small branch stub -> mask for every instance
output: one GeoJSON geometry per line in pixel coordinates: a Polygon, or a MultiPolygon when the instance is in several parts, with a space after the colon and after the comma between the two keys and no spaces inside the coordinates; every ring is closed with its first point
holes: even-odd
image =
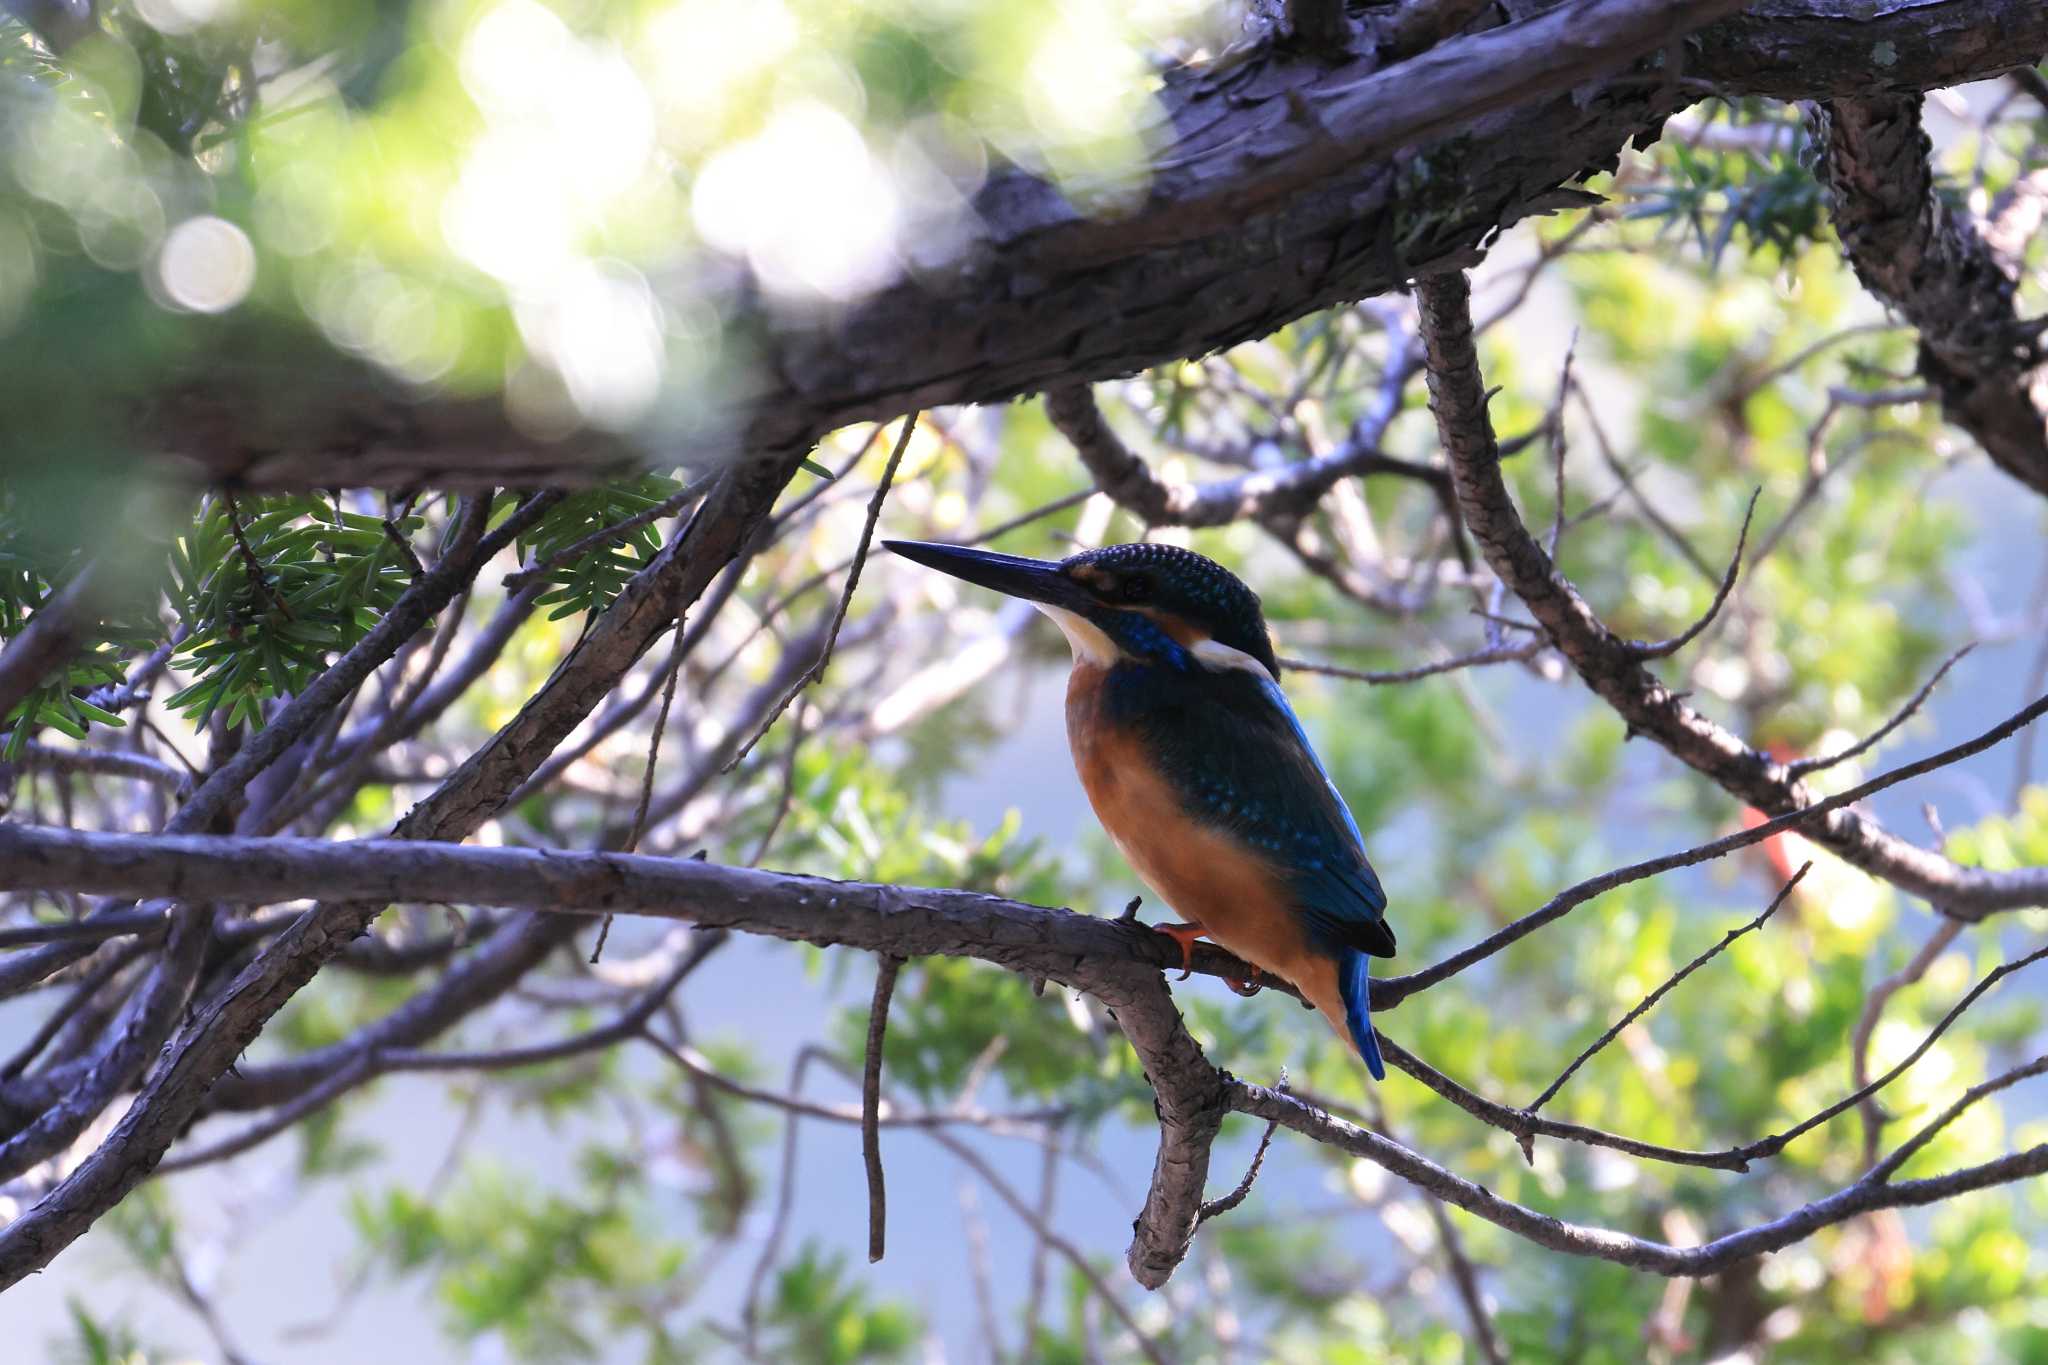
{"type": "Polygon", "coordinates": [[[886,1220],[885,1176],[879,1150],[879,1114],[882,1055],[889,1009],[903,958],[884,954],[879,960],[866,1039],[861,1127],[863,1155],[869,1194],[869,1259],[872,1264],[881,1261],[885,1254],[886,1220]]]}

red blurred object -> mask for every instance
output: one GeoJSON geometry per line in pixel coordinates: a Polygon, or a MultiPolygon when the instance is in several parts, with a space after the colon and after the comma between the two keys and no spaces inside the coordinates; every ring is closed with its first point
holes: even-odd
{"type": "MultiPolygon", "coordinates": [[[[1790,879],[1797,867],[1790,841],[1798,836],[1780,832],[1755,846],[1756,853],[1762,857],[1779,885],[1790,879]]],[[[1772,818],[1757,808],[1745,805],[1740,812],[1741,827],[1746,830],[1765,824],[1772,818]]],[[[1779,763],[1789,763],[1800,756],[1790,745],[1775,741],[1765,746],[1767,752],[1779,763]]]]}

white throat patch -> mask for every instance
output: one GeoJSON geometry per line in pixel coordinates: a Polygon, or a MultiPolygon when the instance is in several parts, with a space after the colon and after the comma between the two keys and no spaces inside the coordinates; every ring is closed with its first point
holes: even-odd
{"type": "Polygon", "coordinates": [[[1076,660],[1107,668],[1116,662],[1119,652],[1109,637],[1091,622],[1076,613],[1060,607],[1034,602],[1035,608],[1053,620],[1068,640],[1076,660]]]}

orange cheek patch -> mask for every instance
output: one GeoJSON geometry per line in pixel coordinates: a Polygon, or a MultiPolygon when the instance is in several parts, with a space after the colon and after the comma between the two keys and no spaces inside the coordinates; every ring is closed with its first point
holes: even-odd
{"type": "Polygon", "coordinates": [[[1069,579],[1096,591],[1105,591],[1114,585],[1114,577],[1093,566],[1085,565],[1067,571],[1069,579]]]}

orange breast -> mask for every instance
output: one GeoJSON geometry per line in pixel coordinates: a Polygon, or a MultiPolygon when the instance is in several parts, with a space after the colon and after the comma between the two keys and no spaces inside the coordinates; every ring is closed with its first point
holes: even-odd
{"type": "MultiPolygon", "coordinates": [[[[1108,725],[1102,716],[1101,691],[1105,669],[1078,666],[1070,679],[1067,712],[1070,745],[1081,781],[1100,822],[1142,881],[1185,919],[1200,924],[1211,938],[1249,962],[1309,992],[1328,978],[1329,986],[1310,995],[1335,995],[1335,972],[1327,956],[1312,951],[1293,900],[1274,865],[1222,831],[1191,818],[1177,794],[1129,734],[1108,725]]],[[[1341,1002],[1336,1017],[1341,1028],[1341,1002]]]]}

